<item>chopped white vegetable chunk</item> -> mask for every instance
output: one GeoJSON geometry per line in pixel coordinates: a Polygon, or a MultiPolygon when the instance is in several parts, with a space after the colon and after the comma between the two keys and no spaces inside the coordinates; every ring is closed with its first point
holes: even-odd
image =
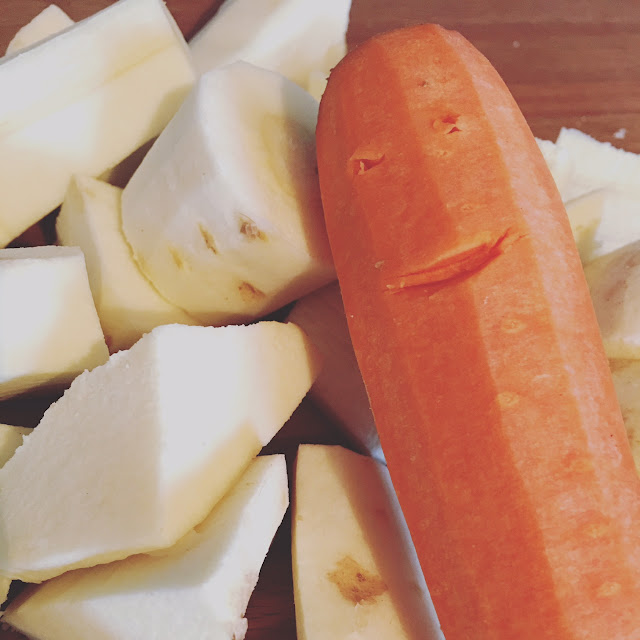
{"type": "Polygon", "coordinates": [[[108,353],[89,285],[84,257],[79,247],[44,247],[0,249],[0,399],[43,387],[64,387],[82,372],[107,361],[108,353]]]}

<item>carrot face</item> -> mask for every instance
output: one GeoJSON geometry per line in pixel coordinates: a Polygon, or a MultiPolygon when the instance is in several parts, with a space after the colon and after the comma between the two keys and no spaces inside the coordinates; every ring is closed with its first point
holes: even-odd
{"type": "Polygon", "coordinates": [[[385,456],[447,640],[640,640],[640,489],[586,283],[563,205],[529,128],[502,80],[487,60],[460,35],[430,24],[378,35],[348,55],[332,73],[321,103],[317,134],[318,167],[326,221],[354,347],[371,402],[385,456]]]}

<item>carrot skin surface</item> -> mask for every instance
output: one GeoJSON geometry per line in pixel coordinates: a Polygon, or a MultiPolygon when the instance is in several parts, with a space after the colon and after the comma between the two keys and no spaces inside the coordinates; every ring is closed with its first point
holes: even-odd
{"type": "Polygon", "coordinates": [[[461,35],[429,24],[378,35],[348,55],[333,71],[321,102],[317,133],[318,166],[325,217],[352,338],[395,487],[447,640],[640,640],[640,488],[584,276],[562,202],[526,122],[496,71],[461,35]]]}

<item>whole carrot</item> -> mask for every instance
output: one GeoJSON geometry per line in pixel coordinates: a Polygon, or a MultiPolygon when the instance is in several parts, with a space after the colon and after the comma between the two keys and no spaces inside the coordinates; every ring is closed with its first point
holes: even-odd
{"type": "Polygon", "coordinates": [[[460,35],[429,24],[379,35],[355,50],[334,69],[321,103],[317,134],[319,174],[328,230],[352,338],[391,474],[447,640],[636,640],[640,638],[640,480],[636,474],[581,265],[561,200],[522,114],[492,65],[460,35]]]}

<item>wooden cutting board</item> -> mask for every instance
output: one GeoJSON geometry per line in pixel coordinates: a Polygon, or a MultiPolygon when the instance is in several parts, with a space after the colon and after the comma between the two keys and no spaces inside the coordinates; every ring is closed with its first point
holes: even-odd
{"type": "MultiPolygon", "coordinates": [[[[354,0],[347,40],[350,48],[380,31],[422,22],[435,22],[460,31],[488,57],[502,75],[538,137],[554,139],[562,126],[579,128],[597,138],[640,153],[640,5],[637,0],[528,0],[488,0],[478,3],[455,0],[354,0]]],[[[292,592],[289,525],[287,518],[277,535],[262,572],[258,587],[250,602],[248,640],[294,640],[296,636],[292,592]]],[[[269,447],[269,452],[284,451],[291,462],[298,442],[342,443],[342,436],[309,402],[305,402],[269,447]]],[[[4,51],[14,33],[48,4],[47,0],[0,0],[0,53],[4,51]]],[[[167,5],[188,38],[217,11],[220,0],[167,0],[167,5]]],[[[0,403],[0,422],[34,424],[46,404],[41,400],[33,402],[25,414],[23,404],[0,403]]],[[[58,0],[57,4],[75,20],[79,20],[112,3],[108,0],[58,0]]],[[[20,637],[8,631],[0,631],[0,640],[20,637]]]]}

